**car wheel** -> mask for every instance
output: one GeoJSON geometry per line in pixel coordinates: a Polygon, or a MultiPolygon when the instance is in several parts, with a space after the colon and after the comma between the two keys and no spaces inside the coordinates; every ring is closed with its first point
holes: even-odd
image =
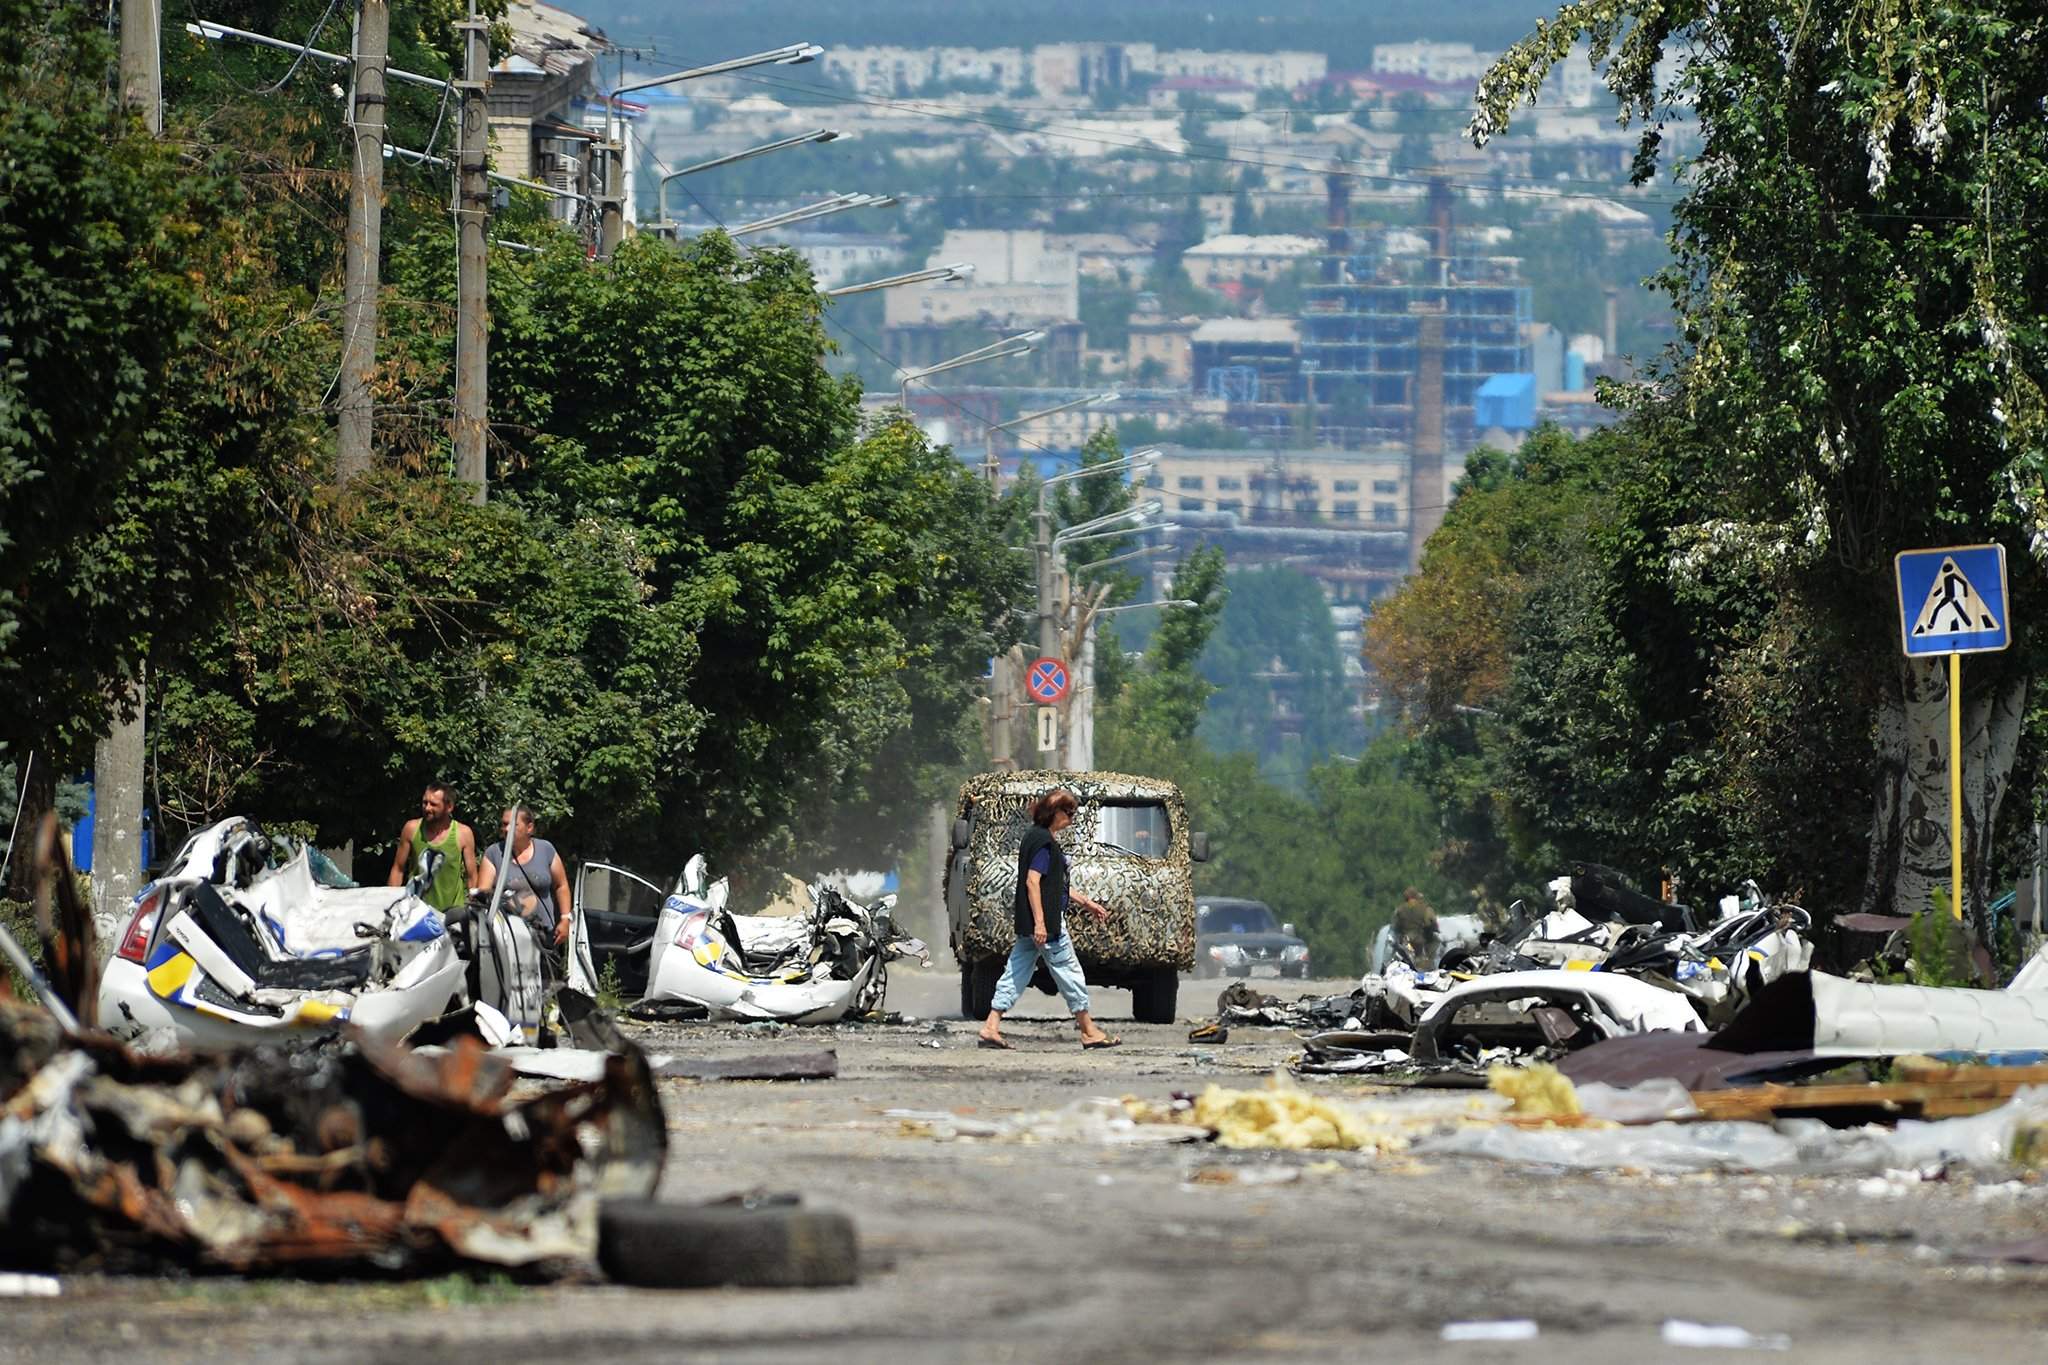
{"type": "Polygon", "coordinates": [[[984,958],[975,960],[962,967],[962,982],[961,993],[963,1017],[972,1020],[985,1019],[992,1007],[993,999],[1006,962],[1002,959],[984,958]]]}
{"type": "Polygon", "coordinates": [[[600,1204],[598,1216],[598,1261],[608,1276],[617,1283],[656,1288],[703,1287],[729,1285],[756,1287],[812,1287],[854,1284],[858,1277],[858,1246],[853,1222],[843,1214],[782,1207],[697,1206],[608,1199],[600,1204]]]}
{"type": "Polygon", "coordinates": [[[1142,1023],[1170,1024],[1175,1022],[1179,979],[1178,973],[1170,967],[1156,970],[1132,989],[1134,1021],[1142,1023]]]}

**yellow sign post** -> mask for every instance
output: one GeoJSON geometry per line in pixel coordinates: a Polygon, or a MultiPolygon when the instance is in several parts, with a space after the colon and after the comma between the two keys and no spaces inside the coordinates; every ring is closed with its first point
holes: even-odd
{"type": "Polygon", "coordinates": [[[1951,906],[1954,917],[1960,922],[1963,914],[1963,819],[1961,743],[1961,653],[1950,653],[1949,661],[1949,768],[1952,875],[1951,880],[1951,906]]]}
{"type": "Polygon", "coordinates": [[[1951,847],[1951,911],[1959,921],[1963,916],[1962,690],[1961,654],[2003,650],[2010,644],[2009,595],[2003,546],[1981,545],[1903,551],[1894,556],[1904,653],[1911,659],[1946,654],[1948,661],[1950,837],[1951,847]]]}

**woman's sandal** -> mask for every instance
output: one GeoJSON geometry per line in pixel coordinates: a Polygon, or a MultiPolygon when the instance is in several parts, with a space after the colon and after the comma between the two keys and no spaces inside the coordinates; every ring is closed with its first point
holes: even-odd
{"type": "Polygon", "coordinates": [[[995,1050],[1015,1050],[1013,1045],[1005,1039],[982,1036],[978,1036],[977,1047],[995,1050]]]}
{"type": "Polygon", "coordinates": [[[1084,1050],[1092,1050],[1114,1048],[1122,1045],[1122,1039],[1105,1035],[1104,1037],[1093,1041],[1085,1041],[1081,1044],[1084,1050]]]}

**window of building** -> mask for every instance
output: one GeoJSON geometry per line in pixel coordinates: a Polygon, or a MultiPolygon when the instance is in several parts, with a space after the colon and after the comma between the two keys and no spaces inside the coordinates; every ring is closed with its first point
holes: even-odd
{"type": "Polygon", "coordinates": [[[1179,499],[1179,510],[1185,512],[1197,512],[1205,510],[1203,500],[1195,498],[1184,498],[1179,499]]]}
{"type": "Polygon", "coordinates": [[[1356,520],[1359,515],[1359,504],[1355,501],[1346,500],[1334,502],[1333,513],[1336,518],[1342,520],[1356,520]]]}
{"type": "Polygon", "coordinates": [[[1396,522],[1398,518],[1398,511],[1396,505],[1390,502],[1374,502],[1373,507],[1373,519],[1375,523],[1387,524],[1396,522]]]}
{"type": "Polygon", "coordinates": [[[1182,490],[1191,490],[1198,491],[1203,489],[1205,485],[1205,479],[1201,476],[1183,476],[1177,478],[1177,487],[1182,490]]]}
{"type": "Polygon", "coordinates": [[[1147,475],[1145,482],[1146,486],[1153,489],[1164,488],[1164,479],[1162,475],[1155,471],[1147,475]]]}
{"type": "Polygon", "coordinates": [[[1399,494],[1399,484],[1397,480],[1383,479],[1375,479],[1371,490],[1376,494],[1385,495],[1399,494]]]}
{"type": "Polygon", "coordinates": [[[1216,486],[1219,491],[1241,491],[1243,484],[1242,478],[1227,476],[1218,476],[1216,486]]]}
{"type": "Polygon", "coordinates": [[[1217,511],[1238,515],[1242,515],[1243,509],[1243,501],[1236,499],[1221,500],[1217,505],[1217,511]]]}
{"type": "Polygon", "coordinates": [[[1314,499],[1298,499],[1294,504],[1294,510],[1297,515],[1311,517],[1318,515],[1319,511],[1319,503],[1314,499]]]}
{"type": "Polygon", "coordinates": [[[1349,480],[1341,479],[1333,482],[1333,491],[1337,493],[1356,493],[1359,489],[1359,484],[1357,480],[1349,480]]]}

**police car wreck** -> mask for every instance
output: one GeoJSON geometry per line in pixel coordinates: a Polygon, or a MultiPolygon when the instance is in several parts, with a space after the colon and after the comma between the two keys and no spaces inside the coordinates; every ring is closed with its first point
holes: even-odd
{"type": "Polygon", "coordinates": [[[595,996],[610,982],[619,995],[639,998],[639,1011],[677,1018],[677,1010],[717,1020],[826,1023],[878,1013],[885,1003],[890,960],[912,956],[929,966],[929,951],[921,941],[900,931],[893,922],[894,895],[863,906],[820,878],[809,885],[801,912],[793,915],[737,915],[728,908],[730,889],[727,880],[710,881],[705,859],[692,857],[674,891],[662,897],[645,878],[621,868],[592,863],[579,870],[568,985],[595,996]]]}

